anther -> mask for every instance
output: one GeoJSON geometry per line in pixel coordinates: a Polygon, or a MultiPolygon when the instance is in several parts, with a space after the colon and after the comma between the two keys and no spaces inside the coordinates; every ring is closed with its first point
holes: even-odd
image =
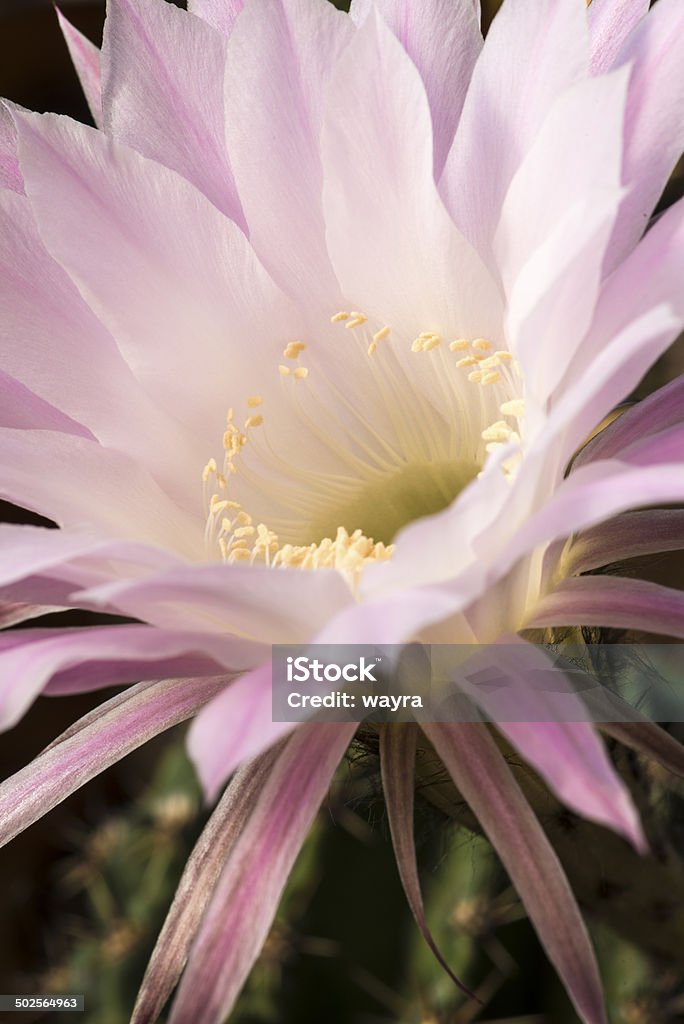
{"type": "Polygon", "coordinates": [[[256,408],[260,406],[263,402],[263,397],[258,395],[248,397],[247,402],[247,406],[250,408],[256,408]]]}
{"type": "Polygon", "coordinates": [[[472,343],[472,347],[477,350],[486,351],[490,350],[493,346],[491,342],[484,338],[476,338],[472,343]]]}
{"type": "Polygon", "coordinates": [[[303,367],[299,367],[294,370],[294,377],[297,379],[304,379],[308,377],[309,373],[308,368],[303,367]]]}
{"type": "Polygon", "coordinates": [[[259,426],[263,424],[263,416],[258,415],[248,417],[245,421],[245,427],[246,429],[259,426]]]}
{"type": "Polygon", "coordinates": [[[462,351],[466,350],[469,346],[469,341],[465,338],[456,339],[449,343],[449,350],[453,352],[462,351]]]}
{"type": "Polygon", "coordinates": [[[299,355],[306,347],[305,343],[298,341],[288,343],[283,351],[284,358],[293,360],[297,359],[299,355]]]}
{"type": "Polygon", "coordinates": [[[482,376],[482,385],[488,385],[493,384],[499,382],[502,378],[501,373],[497,370],[493,370],[486,373],[482,376]]]}
{"type": "Polygon", "coordinates": [[[479,371],[472,371],[468,376],[468,381],[474,383],[480,383],[482,380],[482,373],[479,371]]]}
{"type": "Polygon", "coordinates": [[[373,355],[377,350],[378,346],[376,341],[372,341],[368,346],[367,353],[369,357],[373,355]]]}
{"type": "Polygon", "coordinates": [[[353,329],[365,323],[368,318],[363,313],[352,311],[351,315],[352,319],[345,323],[345,329],[353,329]]]}
{"type": "Polygon", "coordinates": [[[290,375],[291,371],[290,367],[281,364],[278,368],[281,376],[285,377],[290,375]]]}
{"type": "Polygon", "coordinates": [[[458,360],[455,364],[457,368],[463,368],[473,366],[477,364],[477,360],[474,356],[470,355],[458,360]]]}
{"type": "Polygon", "coordinates": [[[519,418],[525,415],[525,403],[523,399],[515,399],[503,403],[499,406],[501,414],[513,416],[519,418]]]}
{"type": "Polygon", "coordinates": [[[344,311],[340,311],[331,317],[331,323],[337,323],[345,321],[349,319],[350,314],[344,311]]]}
{"type": "Polygon", "coordinates": [[[376,344],[388,337],[391,332],[390,326],[385,326],[373,335],[373,340],[376,344]]]}

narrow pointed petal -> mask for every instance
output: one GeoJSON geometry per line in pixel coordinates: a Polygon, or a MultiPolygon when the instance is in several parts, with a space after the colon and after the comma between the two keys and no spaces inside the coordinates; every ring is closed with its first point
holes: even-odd
{"type": "Polygon", "coordinates": [[[642,631],[684,639],[684,592],[643,580],[603,576],[592,576],[568,579],[559,584],[554,591],[541,600],[530,617],[528,624],[531,628],[555,626],[581,625],[642,631]]]}
{"type": "Polygon", "coordinates": [[[201,521],[176,505],[164,492],[145,469],[128,456],[82,437],[45,430],[16,430],[0,429],[1,497],[70,528],[87,527],[108,537],[146,542],[173,550],[183,557],[202,558],[204,551],[201,521]]]}
{"type": "Polygon", "coordinates": [[[592,724],[582,721],[573,722],[551,721],[545,722],[497,722],[497,727],[508,738],[525,760],[533,766],[565,804],[583,817],[607,826],[623,834],[639,852],[646,853],[648,848],[635,806],[627,790],[614,769],[592,724]]]}
{"type": "Polygon", "coordinates": [[[4,101],[0,100],[0,188],[14,191],[23,194],[23,176],[20,169],[17,150],[17,139],[16,130],[9,106],[4,101]]]}
{"type": "Polygon", "coordinates": [[[77,722],[28,765],[0,785],[0,845],[4,845],[83,785],[156,735],[188,719],[226,684],[225,678],[200,678],[141,683],[103,703],[77,722]]]}
{"type": "Polygon", "coordinates": [[[473,994],[454,974],[438,948],[427,923],[418,873],[414,837],[414,803],[417,727],[411,724],[381,726],[380,737],[380,758],[383,789],[397,865],[406,897],[420,931],[437,960],[461,991],[473,998],[473,994]]]}
{"type": "Polygon", "coordinates": [[[592,0],[587,12],[591,54],[591,70],[593,74],[603,74],[615,65],[621,49],[632,30],[648,12],[650,0],[592,0]]]}
{"type": "Polygon", "coordinates": [[[635,723],[629,722],[604,723],[599,726],[601,730],[624,745],[642,754],[661,765],[680,778],[684,778],[684,746],[667,733],[661,726],[648,721],[635,723]]]}
{"type": "Polygon", "coordinates": [[[79,594],[89,605],[98,603],[164,628],[193,629],[211,632],[218,630],[248,636],[267,644],[307,642],[312,633],[354,601],[352,591],[340,573],[330,569],[321,569],[311,573],[286,568],[276,572],[264,565],[221,564],[174,567],[172,571],[159,573],[147,578],[108,582],[79,594]]]}
{"type": "Polygon", "coordinates": [[[563,559],[564,571],[569,575],[580,575],[594,569],[631,558],[684,549],[684,511],[672,509],[653,509],[626,513],[583,532],[575,539],[563,559]]]}
{"type": "Polygon", "coordinates": [[[454,141],[448,156],[439,187],[454,222],[487,261],[491,261],[491,245],[505,194],[520,161],[531,144],[554,101],[565,89],[588,73],[588,36],[585,12],[574,0],[542,0],[534,4],[521,0],[508,0],[499,11],[493,22],[473,74],[454,141]]]}
{"type": "Polygon", "coordinates": [[[264,0],[246,5],[230,37],[225,81],[226,139],[253,247],[276,280],[288,293],[310,306],[322,297],[327,317],[336,311],[332,304],[339,303],[339,292],[326,247],[325,230],[321,206],[322,176],[320,142],[324,90],[332,70],[355,33],[350,19],[325,0],[264,0]]]}
{"type": "Polygon", "coordinates": [[[632,66],[625,130],[625,151],[623,167],[623,181],[628,192],[622,205],[604,267],[607,276],[633,247],[643,233],[649,218],[684,147],[684,76],[681,71],[684,64],[684,9],[678,0],[660,0],[638,24],[627,40],[619,55],[619,63],[632,66]]]}
{"type": "Polygon", "coordinates": [[[335,771],[356,729],[355,724],[317,724],[300,726],[289,741],[262,789],[257,803],[230,856],[205,914],[172,1008],[168,1024],[220,1024],[229,1013],[266,938],[291,869],[335,771]]]}
{"type": "Polygon", "coordinates": [[[479,725],[422,724],[423,729],[496,850],[521,897],[543,944],[565,985],[584,1024],[605,1024],[606,1020],[597,966],[585,926],[561,866],[550,844],[487,729],[479,725]]]}
{"type": "Polygon", "coordinates": [[[354,0],[350,9],[351,16],[359,25],[375,7],[379,12],[418,69],[424,84],[431,110],[434,141],[434,177],[439,179],[452,143],[474,67],[483,43],[479,25],[479,12],[471,0],[424,0],[419,4],[405,0],[354,0]]]}
{"type": "Polygon", "coordinates": [[[421,365],[409,351],[410,342],[428,326],[437,332],[456,332],[466,337],[499,337],[501,329],[501,298],[481,259],[453,225],[439,197],[432,176],[432,134],[429,109],[421,77],[397,40],[375,13],[359,27],[354,44],[355,61],[339,63],[328,88],[322,143],[324,170],[324,203],[329,251],[342,289],[364,312],[400,329],[407,344],[395,346],[398,360],[406,350],[412,380],[420,381],[421,365]],[[368,91],[365,67],[378,66],[374,90],[368,91]],[[392,273],[387,273],[387,253],[392,253],[392,273]]]}
{"type": "Polygon", "coordinates": [[[619,458],[622,451],[641,439],[674,426],[681,421],[684,404],[684,374],[674,380],[639,402],[616,418],[607,428],[599,433],[577,456],[576,466],[600,459],[619,458]]]}
{"type": "Polygon", "coordinates": [[[58,8],[56,12],[61,29],[95,124],[101,128],[103,123],[100,49],[71,24],[58,8]]]}
{"type": "Polygon", "coordinates": [[[231,34],[235,20],[244,7],[245,0],[188,0],[188,11],[201,18],[218,31],[222,33],[227,37],[231,34]]]}
{"type": "MultiPolygon", "coordinates": [[[[187,467],[187,485],[195,496],[197,475],[220,438],[225,420],[227,397],[240,379],[244,395],[264,392],[269,380],[264,373],[264,362],[273,358],[272,395],[280,394],[277,366],[286,340],[299,336],[292,308],[259,263],[242,231],[179,175],[92,129],[55,116],[22,114],[19,130],[22,159],[26,164],[27,187],[45,245],[71,276],[101,321],[113,332],[119,349],[145,391],[177,423],[182,423],[197,453],[195,465],[187,467]],[[261,358],[253,357],[256,344],[261,358]]],[[[164,441],[160,453],[176,454],[172,440],[164,441]]]]}
{"type": "Polygon", "coordinates": [[[563,677],[557,688],[535,685],[531,680],[543,678],[552,670],[557,671],[553,658],[545,651],[516,637],[500,637],[505,655],[498,662],[496,645],[484,651],[481,664],[486,671],[497,670],[508,684],[500,689],[490,690],[472,685],[473,672],[479,669],[478,657],[467,672],[458,674],[457,683],[486,712],[497,728],[544,779],[554,793],[574,811],[621,833],[641,852],[646,851],[646,843],[636,809],[629,793],[617,774],[590,720],[590,711],[580,693],[575,692],[572,679],[563,677]]]}
{"type": "Polygon", "coordinates": [[[153,1024],[157,1021],[181,974],[203,914],[213,892],[221,871],[240,835],[259,797],[281,748],[276,746],[238,771],[218,804],[195,846],[187,862],[150,960],[137,997],[130,1024],[153,1024]]]}
{"type": "Polygon", "coordinates": [[[274,722],[272,708],[272,665],[270,661],[252,672],[245,674],[220,693],[193,721],[187,737],[188,752],[194,763],[207,800],[213,801],[226,781],[240,764],[260,754],[294,728],[294,723],[274,722]]]}
{"type": "Polygon", "coordinates": [[[12,638],[12,646],[0,652],[0,728],[7,729],[16,722],[39,694],[47,687],[50,693],[59,694],[88,691],[134,681],[146,676],[162,678],[172,675],[217,675],[233,665],[236,670],[248,668],[258,655],[253,646],[238,640],[233,644],[220,636],[166,631],[136,624],[68,630],[56,628],[1,635],[12,638]]]}
{"type": "Polygon", "coordinates": [[[226,39],[206,23],[175,6],[153,0],[110,0],[103,38],[103,94],[104,126],[107,134],[179,173],[206,195],[221,211],[242,227],[244,222],[224,139],[223,79],[226,57],[226,39]]]}

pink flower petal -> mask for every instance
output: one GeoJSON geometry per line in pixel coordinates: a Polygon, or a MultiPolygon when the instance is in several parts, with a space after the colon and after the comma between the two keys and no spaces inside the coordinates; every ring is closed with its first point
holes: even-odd
{"type": "Polygon", "coordinates": [[[590,37],[591,59],[591,69],[593,74],[603,74],[614,66],[625,41],[634,28],[648,12],[650,0],[594,0],[587,9],[587,13],[590,37]]]}
{"type": "Polygon", "coordinates": [[[266,753],[237,772],[202,833],[187,862],[171,906],[149,962],[129,1024],[147,1024],[158,1019],[181,974],[203,914],[224,865],[240,835],[280,752],[280,748],[272,748],[266,753]]]}
{"type": "Polygon", "coordinates": [[[179,173],[206,195],[216,207],[242,227],[244,221],[225,144],[224,131],[223,77],[226,58],[226,39],[206,23],[174,6],[153,0],[109,0],[102,49],[104,126],[107,134],[179,173]]]}
{"type": "Polygon", "coordinates": [[[174,679],[161,682],[143,682],[101,704],[70,728],[27,766],[0,784],[0,845],[4,845],[91,779],[158,734],[188,719],[225,685],[225,678],[174,679]]]}
{"type": "Polygon", "coordinates": [[[174,504],[145,469],[127,456],[82,437],[45,430],[15,430],[0,428],[0,456],[3,472],[0,481],[0,496],[68,527],[84,527],[114,539],[130,539],[168,548],[183,557],[202,559],[204,551],[202,522],[174,504]]]}
{"type": "Polygon", "coordinates": [[[245,0],[188,0],[188,11],[201,18],[217,30],[221,32],[226,36],[230,35],[236,18],[243,8],[245,0]]]}
{"type": "Polygon", "coordinates": [[[36,605],[24,603],[8,602],[0,600],[0,629],[4,629],[35,618],[54,612],[63,610],[61,607],[49,605],[36,605]]]}
{"type": "Polygon", "coordinates": [[[290,569],[273,570],[265,565],[218,564],[209,566],[174,567],[171,571],[136,580],[112,581],[77,595],[90,605],[99,603],[162,627],[227,632],[250,636],[267,644],[304,642],[319,628],[354,601],[352,592],[341,574],[331,569],[321,569],[313,572],[290,569]]]}
{"type": "Polygon", "coordinates": [[[71,24],[57,7],[56,12],[60,26],[94,121],[97,126],[101,128],[103,119],[101,81],[100,50],[93,43],[71,24]]]}
{"type": "Polygon", "coordinates": [[[417,727],[413,725],[383,726],[380,733],[380,751],[382,782],[396,860],[405,894],[420,931],[437,960],[461,991],[470,996],[476,998],[453,973],[438,948],[427,923],[418,873],[414,837],[414,812],[415,766],[417,727]]]}
{"type": "MultiPolygon", "coordinates": [[[[355,60],[338,64],[328,89],[322,144],[324,168],[324,206],[329,250],[340,284],[357,308],[402,331],[393,349],[398,359],[410,360],[411,379],[418,382],[427,369],[410,352],[410,342],[422,331],[496,339],[501,333],[501,300],[495,285],[476,253],[453,226],[439,198],[432,176],[432,135],[428,103],[419,74],[394,36],[376,14],[369,16],[358,31],[353,47],[355,60]],[[369,91],[366,70],[370,66],[378,67],[373,89],[369,91]]],[[[430,394],[435,397],[434,378],[430,372],[430,394]]]]}
{"type": "Polygon", "coordinates": [[[472,0],[423,0],[419,3],[408,0],[353,0],[350,10],[351,16],[359,25],[375,7],[421,73],[431,110],[434,141],[434,177],[439,179],[452,143],[474,67],[481,50],[483,41],[479,26],[479,12],[472,0]]]}
{"type": "Polygon", "coordinates": [[[90,430],[51,404],[35,394],[19,381],[0,370],[0,427],[49,430],[77,435],[92,440],[96,440],[90,430]]]}
{"type": "Polygon", "coordinates": [[[299,726],[275,764],[240,838],[233,849],[205,914],[172,1008],[168,1024],[175,1024],[191,1020],[195,1024],[214,1024],[227,1016],[266,938],[287,878],[339,762],[355,731],[356,725],[317,724],[299,726]]]}
{"type": "Polygon", "coordinates": [[[491,244],[505,194],[520,161],[531,144],[554,101],[565,89],[588,74],[588,38],[586,18],[582,5],[570,0],[540,0],[534,4],[521,0],[507,0],[498,13],[488,33],[484,48],[475,68],[458,127],[440,182],[440,189],[454,222],[487,261],[491,263],[491,244]]]}
{"type": "Polygon", "coordinates": [[[529,681],[539,674],[548,672],[555,661],[546,652],[515,637],[501,637],[499,642],[503,643],[501,662],[497,664],[497,647],[490,647],[484,652],[482,664],[487,670],[499,668],[510,685],[494,691],[470,685],[471,672],[458,674],[458,683],[487,714],[528,763],[534,767],[560,799],[582,816],[608,826],[623,834],[641,852],[647,848],[637,811],[627,790],[617,775],[589,718],[589,710],[568,679],[568,687],[561,692],[535,686],[529,681]]]}
{"type": "Polygon", "coordinates": [[[16,723],[37,696],[49,685],[49,692],[58,694],[88,691],[138,680],[143,676],[161,678],[171,675],[217,675],[227,670],[242,671],[254,665],[264,654],[255,645],[221,637],[158,630],[142,625],[117,625],[71,630],[51,629],[2,634],[3,648],[0,652],[0,728],[6,729],[16,723]]]}
{"type": "Polygon", "coordinates": [[[605,1024],[606,1019],[597,967],[586,929],[561,866],[543,831],[487,729],[479,725],[423,724],[423,728],[452,777],[456,786],[470,806],[499,855],[522,899],[549,957],[554,964],[584,1024],[605,1024]]]}
{"type": "Polygon", "coordinates": [[[187,430],[186,451],[177,452],[171,439],[160,447],[159,457],[174,455],[176,478],[184,479],[197,505],[198,473],[221,441],[227,407],[256,392],[277,402],[280,391],[277,369],[284,343],[299,336],[300,320],[256,260],[244,234],[199,192],[172,171],[86,127],[52,116],[22,114],[19,130],[28,189],[42,235],[52,254],[65,266],[102,321],[112,330],[119,348],[148,395],[187,430]],[[185,461],[188,445],[192,444],[196,462],[182,470],[178,459],[185,461]],[[264,373],[264,360],[273,359],[271,374],[264,373]]]}
{"type": "Polygon", "coordinates": [[[295,727],[292,723],[273,722],[272,713],[272,666],[270,661],[250,673],[244,675],[218,695],[194,720],[188,734],[188,751],[194,763],[208,801],[213,801],[225,782],[240,764],[262,753],[295,727]]]}
{"type": "Polygon", "coordinates": [[[350,18],[323,0],[262,0],[246,5],[230,37],[225,79],[226,137],[252,244],[263,262],[284,290],[310,307],[322,304],[326,319],[340,308],[339,290],[327,254],[321,204],[322,174],[320,151],[323,92],[333,68],[355,34],[350,18]]]}
{"type": "Polygon", "coordinates": [[[86,428],[102,442],[139,456],[177,493],[179,476],[189,461],[186,492],[207,456],[200,450],[191,462],[187,451],[189,444],[176,423],[152,405],[123,359],[112,338],[84,302],[70,279],[45,250],[28,200],[11,192],[0,192],[0,334],[3,344],[3,369],[40,397],[86,428]]]}
{"type": "Polygon", "coordinates": [[[527,624],[532,627],[583,625],[642,631],[684,639],[684,592],[643,580],[601,576],[571,578],[562,582],[536,606],[527,624]]]}
{"type": "Polygon", "coordinates": [[[668,429],[681,421],[684,404],[684,376],[680,376],[637,403],[619,416],[605,429],[598,434],[577,456],[576,465],[580,465],[601,459],[619,458],[622,451],[641,439],[668,429]]]}
{"type": "Polygon", "coordinates": [[[684,147],[684,120],[681,115],[684,104],[684,76],[681,72],[684,62],[684,9],[678,0],[659,0],[631,33],[619,56],[620,64],[632,65],[625,131],[625,151],[623,167],[623,181],[628,191],[622,206],[606,261],[606,276],[631,249],[644,232],[648,219],[684,147]]]}
{"type": "Polygon", "coordinates": [[[601,730],[629,748],[635,750],[661,765],[680,778],[684,778],[684,746],[670,735],[661,727],[653,722],[643,721],[639,722],[626,722],[606,723],[601,725],[601,730]]]}
{"type": "Polygon", "coordinates": [[[564,557],[564,568],[568,575],[579,575],[612,563],[636,557],[684,549],[684,511],[671,509],[653,509],[624,513],[579,534],[564,557]]]}

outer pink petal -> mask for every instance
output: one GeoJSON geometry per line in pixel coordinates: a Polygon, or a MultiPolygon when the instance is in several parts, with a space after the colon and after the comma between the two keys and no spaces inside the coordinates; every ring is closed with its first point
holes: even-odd
{"type": "Polygon", "coordinates": [[[188,10],[195,15],[200,17],[226,36],[230,35],[236,18],[243,8],[245,0],[188,0],[188,10]]]}
{"type": "Polygon", "coordinates": [[[684,511],[671,509],[654,509],[625,513],[583,532],[574,540],[568,552],[564,555],[563,564],[569,574],[578,575],[603,566],[634,557],[684,549],[684,511]]]}
{"type": "Polygon", "coordinates": [[[91,779],[161,732],[189,718],[226,683],[222,678],[194,678],[141,683],[103,703],[77,722],[28,765],[0,785],[0,845],[4,845],[91,779]]]}
{"type": "MultiPolygon", "coordinates": [[[[642,852],[646,846],[637,811],[627,790],[617,775],[589,719],[589,710],[568,680],[567,688],[555,691],[533,685],[530,681],[551,668],[554,660],[545,651],[511,637],[503,637],[498,641],[506,644],[500,668],[509,685],[495,691],[470,685],[471,672],[458,675],[458,684],[485,710],[497,727],[567,805],[583,816],[612,828],[626,836],[642,852]]],[[[496,646],[484,652],[482,664],[488,670],[497,668],[496,646]]]]}
{"type": "Polygon", "coordinates": [[[597,968],[587,932],[561,866],[544,833],[486,728],[479,725],[424,724],[423,728],[447,768],[460,792],[469,804],[498,853],[522,899],[547,953],[559,972],[581,1018],[587,1024],[605,1024],[606,1020],[597,968]]]}
{"type": "Polygon", "coordinates": [[[163,927],[148,965],[129,1024],[148,1024],[158,1019],[180,976],[203,915],[224,864],[237,841],[267,780],[280,749],[273,749],[237,772],[202,833],[187,862],[163,927]]]}
{"type": "Polygon", "coordinates": [[[95,124],[100,128],[103,122],[101,79],[100,50],[94,44],[71,24],[57,7],[57,17],[73,63],[78,76],[95,124]]]}
{"type": "Polygon", "coordinates": [[[601,74],[613,68],[622,47],[632,30],[647,13],[649,8],[649,0],[593,0],[587,11],[590,38],[591,58],[591,69],[593,74],[601,74]]]}
{"type": "Polygon", "coordinates": [[[566,88],[586,75],[588,68],[588,44],[586,18],[583,8],[572,0],[542,0],[533,4],[522,0],[509,0],[501,8],[489,31],[484,48],[475,68],[457,131],[440,183],[440,189],[455,223],[486,259],[490,259],[492,241],[504,196],[517,167],[532,142],[553,102],[566,88]]]}
{"type": "Polygon", "coordinates": [[[78,595],[90,605],[98,603],[165,628],[181,628],[213,632],[231,632],[267,643],[300,643],[310,639],[313,632],[354,601],[351,590],[340,573],[332,569],[312,572],[295,569],[272,569],[262,565],[219,565],[175,567],[170,571],[142,579],[112,580],[78,595]]]}
{"type": "Polygon", "coordinates": [[[0,484],[0,496],[68,527],[89,528],[111,538],[135,540],[169,548],[184,557],[198,560],[205,556],[201,515],[192,516],[173,503],[145,469],[127,456],[82,437],[45,430],[23,430],[1,429],[0,434],[0,464],[3,468],[0,484]]]}
{"type": "Polygon", "coordinates": [[[622,206],[606,261],[605,272],[609,273],[630,250],[644,232],[650,215],[684,147],[684,17],[684,9],[678,0],[660,0],[635,28],[620,53],[619,62],[632,66],[625,130],[625,152],[623,168],[623,180],[628,192],[622,206]]]}
{"type": "Polygon", "coordinates": [[[227,1016],[265,940],[288,876],[336,768],[355,730],[355,725],[317,725],[299,727],[288,743],[263,788],[259,800],[228,861],[205,915],[171,1011],[170,1024],[192,1020],[194,1024],[217,1024],[227,1016]]]}
{"type": "Polygon", "coordinates": [[[47,605],[36,605],[24,603],[8,602],[0,600],[0,629],[4,629],[35,618],[54,612],[63,610],[61,606],[47,605]]]}
{"type": "Polygon", "coordinates": [[[230,37],[225,81],[226,137],[252,243],[261,259],[284,289],[310,306],[323,304],[326,320],[334,311],[340,295],[327,252],[321,206],[322,176],[320,150],[323,90],[333,68],[355,33],[350,19],[325,0],[261,0],[247,4],[230,37]]]}
{"type": "Polygon", "coordinates": [[[2,729],[10,728],[40,692],[47,696],[71,695],[134,682],[144,675],[152,675],[155,679],[189,674],[213,677],[228,670],[233,674],[246,671],[264,657],[264,648],[233,638],[211,638],[206,642],[189,632],[183,634],[151,629],[143,624],[67,631],[53,628],[40,628],[4,631],[0,634],[2,657],[2,729]],[[18,691],[18,680],[8,678],[17,668],[25,673],[23,691],[18,691]],[[122,652],[120,644],[131,642],[130,650],[122,652]]]}
{"type": "Polygon", "coordinates": [[[684,639],[684,592],[642,580],[602,576],[567,579],[538,604],[527,623],[531,627],[563,626],[580,624],[642,631],[684,639]]]}
{"type": "Polygon", "coordinates": [[[20,634],[2,634],[4,648],[0,654],[0,726],[5,729],[13,725],[49,683],[51,693],[81,692],[134,681],[145,675],[158,678],[173,675],[218,675],[226,669],[243,670],[254,664],[259,657],[255,645],[187,632],[183,633],[159,630],[142,625],[117,625],[75,630],[22,630],[20,634]]]}
{"type": "Polygon", "coordinates": [[[420,4],[412,0],[353,0],[350,10],[351,17],[358,23],[362,22],[374,8],[380,13],[418,69],[423,80],[431,109],[434,141],[434,176],[439,179],[454,136],[475,64],[482,48],[482,37],[479,26],[479,12],[471,0],[421,0],[420,4]]]}
{"type": "Polygon", "coordinates": [[[293,723],[274,722],[272,712],[272,666],[270,661],[252,672],[244,675],[218,695],[194,720],[188,734],[188,751],[196,767],[207,801],[213,801],[226,781],[241,763],[260,754],[295,728],[293,723]]]}
{"type": "Polygon", "coordinates": [[[222,211],[243,227],[244,222],[224,140],[223,76],[226,58],[226,42],[223,36],[201,20],[171,5],[153,0],[110,0],[103,41],[103,93],[104,127],[108,134],[181,174],[198,188],[222,211]]]}
{"type": "Polygon", "coordinates": [[[186,471],[185,494],[190,489],[196,499],[195,474],[204,457],[200,450],[192,461],[187,453],[188,443],[175,423],[152,405],[121,356],[112,339],[79,294],[72,281],[46,251],[38,231],[28,199],[10,192],[0,192],[0,336],[3,348],[3,369],[55,408],[85,426],[102,441],[141,457],[177,496],[186,471]]]}
{"type": "Polygon", "coordinates": [[[23,177],[20,170],[17,152],[17,142],[16,131],[13,118],[8,107],[4,101],[0,100],[0,188],[14,191],[23,194],[23,177]]]}
{"type": "MultiPolygon", "coordinates": [[[[28,190],[45,244],[71,275],[102,321],[111,329],[119,347],[145,391],[188,429],[196,454],[196,464],[187,470],[186,485],[196,494],[202,467],[222,440],[226,409],[255,393],[264,394],[269,387],[279,394],[277,367],[284,343],[296,336],[292,310],[258,262],[242,232],[193,187],[171,171],[91,129],[51,115],[22,115],[19,129],[28,190]],[[272,359],[271,374],[264,370],[264,360],[272,359]]],[[[177,455],[170,441],[167,454],[177,455]]]]}
{"type": "Polygon", "coordinates": [[[422,372],[417,359],[409,353],[410,343],[420,331],[433,330],[446,336],[501,336],[501,303],[499,294],[479,257],[453,226],[439,198],[432,177],[432,137],[429,108],[419,74],[397,41],[377,15],[371,15],[358,30],[351,62],[340,62],[328,89],[322,145],[324,165],[324,203],[329,251],[344,293],[355,307],[404,332],[394,347],[398,353],[407,351],[413,377],[422,372]],[[368,90],[368,67],[376,68],[373,90],[368,90]]]}
{"type": "Polygon", "coordinates": [[[577,466],[599,459],[606,459],[620,457],[621,452],[639,440],[674,426],[684,418],[684,375],[682,375],[636,404],[621,415],[591,441],[579,454],[576,461],[577,466]]]}

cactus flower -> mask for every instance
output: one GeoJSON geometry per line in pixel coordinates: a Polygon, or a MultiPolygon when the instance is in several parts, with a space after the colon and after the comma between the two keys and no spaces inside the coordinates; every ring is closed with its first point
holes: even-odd
{"type": "MultiPolygon", "coordinates": [[[[355,728],[339,724],[290,726],[272,721],[270,646],[275,643],[483,643],[538,627],[634,627],[684,638],[684,594],[652,583],[586,572],[628,557],[684,547],[684,514],[668,507],[684,501],[684,382],[677,380],[585,442],[673,340],[684,325],[684,210],[680,202],[645,227],[684,144],[684,11],[677,0],[593,0],[506,0],[483,44],[475,0],[353,0],[349,16],[323,0],[192,0],[187,12],[159,0],[109,0],[101,52],[59,16],[97,127],[0,103],[1,497],[58,524],[0,527],[0,622],[7,626],[58,609],[87,609],[135,620],[85,628],[32,627],[0,633],[0,721],[10,728],[41,692],[56,695],[131,683],[0,788],[0,831],[5,842],[80,785],[156,733],[193,717],[188,746],[210,800],[232,779],[187,869],[132,1019],[152,1022],[181,977],[170,1021],[218,1024],[228,1013],[267,934],[290,868],[355,728]]],[[[425,723],[423,730],[495,845],[585,1024],[605,1022],[599,979],[588,936],[559,862],[486,726],[425,723]]],[[[570,808],[644,846],[638,815],[590,723],[552,721],[500,724],[504,734],[570,808]]],[[[426,934],[411,834],[415,726],[383,733],[382,766],[399,868],[417,921],[426,934]]],[[[675,763],[679,754],[647,730],[632,739],[675,763]]]]}

